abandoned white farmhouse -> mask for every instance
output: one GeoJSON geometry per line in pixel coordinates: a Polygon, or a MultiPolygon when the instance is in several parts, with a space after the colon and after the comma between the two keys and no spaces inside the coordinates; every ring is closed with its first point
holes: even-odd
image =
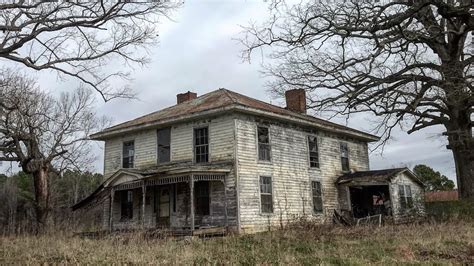
{"type": "Polygon", "coordinates": [[[306,114],[306,99],[304,90],[297,89],[286,92],[286,109],[276,106],[224,89],[220,89],[198,97],[195,93],[189,92],[178,95],[176,105],[112,127],[91,136],[94,140],[105,141],[104,183],[91,195],[74,206],[75,210],[100,202],[104,208],[103,229],[148,228],[161,227],[190,230],[219,227],[240,232],[258,231],[302,217],[323,221],[331,221],[334,210],[342,210],[358,217],[383,212],[394,217],[396,221],[402,220],[409,210],[422,210],[421,198],[424,187],[408,169],[396,169],[369,171],[368,143],[379,140],[376,136],[320,119],[306,114]]]}

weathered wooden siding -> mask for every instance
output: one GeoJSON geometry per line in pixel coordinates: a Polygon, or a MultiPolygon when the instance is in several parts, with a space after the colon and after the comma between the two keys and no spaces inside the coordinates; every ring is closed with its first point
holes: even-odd
{"type": "Polygon", "coordinates": [[[319,136],[319,147],[320,169],[309,168],[307,137],[311,130],[263,120],[259,120],[250,116],[241,115],[236,118],[238,174],[240,214],[241,229],[245,232],[262,230],[269,225],[280,225],[301,216],[323,220],[333,214],[331,210],[338,207],[337,194],[337,189],[334,182],[341,173],[340,150],[340,141],[348,142],[350,155],[349,157],[351,169],[358,170],[368,170],[368,154],[366,143],[347,139],[341,139],[335,135],[324,132],[311,132],[319,136]],[[274,212],[270,214],[262,214],[260,208],[259,176],[271,176],[273,185],[273,196],[274,212]],[[257,155],[257,125],[269,126],[272,162],[259,162],[257,155]],[[312,208],[311,185],[312,180],[320,181],[322,185],[323,202],[324,210],[323,214],[313,214],[312,208]]]}
{"type": "Polygon", "coordinates": [[[424,194],[424,190],[421,185],[414,181],[405,173],[401,173],[392,179],[390,186],[390,192],[392,200],[392,205],[394,221],[397,223],[407,222],[418,217],[425,215],[424,194]],[[413,209],[409,210],[401,210],[401,204],[399,198],[399,185],[410,185],[412,193],[413,201],[413,209]]]}
{"type": "MultiPolygon", "coordinates": [[[[184,161],[193,161],[194,152],[193,149],[193,129],[206,126],[209,126],[209,135],[210,161],[233,160],[234,124],[232,117],[223,116],[217,118],[201,120],[190,123],[183,123],[172,126],[171,131],[171,161],[175,162],[184,161]]],[[[139,132],[111,139],[105,141],[104,168],[104,178],[106,178],[121,168],[123,142],[133,140],[135,141],[135,168],[144,168],[157,165],[157,138],[156,129],[150,129],[139,132]]]]}
{"type": "MultiPolygon", "coordinates": [[[[234,160],[234,146],[235,140],[234,133],[234,119],[230,116],[215,117],[192,122],[174,125],[171,129],[171,162],[192,162],[194,157],[193,144],[193,129],[206,126],[209,128],[209,145],[211,162],[234,160]]],[[[112,139],[105,141],[104,175],[106,179],[121,168],[122,147],[124,141],[135,140],[135,169],[157,166],[157,139],[156,128],[112,139]]],[[[204,224],[212,225],[224,222],[224,196],[222,185],[211,182],[211,217],[195,217],[204,224]]],[[[236,186],[234,168],[232,167],[231,171],[227,176],[227,211],[229,226],[236,226],[237,220],[236,186]]],[[[117,198],[114,201],[114,229],[135,227],[142,226],[140,218],[141,206],[135,206],[137,214],[132,221],[120,222],[120,205],[117,198]]],[[[172,214],[172,226],[189,226],[189,213],[183,211],[172,214]]],[[[178,207],[189,212],[189,200],[185,192],[190,193],[187,184],[179,184],[184,186],[182,194],[178,195],[178,207]]],[[[156,221],[151,203],[150,208],[147,204],[145,227],[154,227],[156,221]]],[[[107,200],[104,209],[104,228],[108,228],[109,204],[107,200]]],[[[147,189],[147,196],[152,197],[151,189],[147,189]]],[[[140,194],[140,188],[136,194],[140,194]]]]}
{"type": "Polygon", "coordinates": [[[156,130],[148,130],[121,137],[118,137],[105,141],[104,168],[104,178],[107,178],[122,167],[122,156],[123,142],[134,140],[135,150],[135,155],[134,162],[136,168],[141,168],[156,165],[156,145],[157,141],[156,130]]]}

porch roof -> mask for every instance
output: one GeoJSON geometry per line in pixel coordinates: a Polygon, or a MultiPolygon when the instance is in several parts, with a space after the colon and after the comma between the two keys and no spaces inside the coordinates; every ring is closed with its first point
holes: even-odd
{"type": "Polygon", "coordinates": [[[417,176],[411,171],[406,167],[404,168],[399,168],[385,169],[365,171],[358,171],[350,173],[347,173],[341,176],[337,179],[336,184],[354,184],[354,185],[370,183],[386,183],[391,182],[391,179],[401,173],[405,173],[414,181],[422,186],[424,186],[423,182],[419,180],[417,176]]]}
{"type": "Polygon", "coordinates": [[[147,186],[167,184],[182,182],[188,182],[191,174],[196,176],[195,181],[212,180],[222,180],[225,175],[231,171],[232,167],[232,161],[216,161],[200,165],[193,164],[192,162],[183,162],[169,163],[164,165],[141,169],[119,169],[102,183],[94,192],[71,207],[73,211],[77,210],[86,206],[109,194],[108,192],[111,188],[124,189],[131,189],[141,186],[143,180],[147,186]],[[121,176],[125,176],[129,177],[125,182],[117,182],[121,176]]]}

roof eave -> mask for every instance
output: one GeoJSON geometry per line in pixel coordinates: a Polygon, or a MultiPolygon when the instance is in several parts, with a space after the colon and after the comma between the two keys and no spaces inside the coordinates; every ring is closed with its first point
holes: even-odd
{"type": "Polygon", "coordinates": [[[348,135],[355,138],[361,139],[368,142],[372,142],[380,140],[380,137],[366,133],[353,129],[347,128],[349,129],[339,129],[334,127],[318,124],[312,121],[309,121],[302,116],[298,116],[297,114],[290,116],[286,115],[282,115],[271,112],[266,111],[241,105],[236,105],[236,109],[242,112],[252,114],[260,115],[269,117],[288,122],[300,124],[313,127],[319,128],[319,129],[335,133],[343,134],[348,135]]]}
{"type": "Polygon", "coordinates": [[[296,114],[292,115],[283,115],[238,104],[233,104],[228,106],[212,109],[183,116],[179,116],[163,120],[141,124],[117,130],[105,131],[99,132],[91,135],[89,139],[96,140],[105,140],[115,136],[123,135],[123,134],[150,128],[162,126],[179,122],[183,122],[194,119],[198,117],[214,115],[234,110],[249,114],[264,116],[288,122],[295,123],[318,128],[319,129],[327,131],[346,135],[369,142],[374,142],[380,140],[380,137],[366,133],[353,129],[342,129],[325,125],[319,124],[313,121],[309,121],[302,116],[296,114]]]}
{"type": "Polygon", "coordinates": [[[202,112],[198,112],[187,115],[182,116],[178,116],[167,119],[157,121],[148,123],[141,124],[124,128],[122,129],[107,131],[103,131],[90,135],[90,140],[99,140],[103,141],[111,138],[117,136],[121,135],[135,131],[162,126],[169,125],[178,122],[183,122],[194,119],[198,117],[215,115],[221,113],[226,112],[232,109],[232,106],[223,107],[207,110],[202,112]]]}

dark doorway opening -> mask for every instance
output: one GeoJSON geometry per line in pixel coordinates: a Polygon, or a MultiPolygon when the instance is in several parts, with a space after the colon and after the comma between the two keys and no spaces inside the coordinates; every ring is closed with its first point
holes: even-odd
{"type": "Polygon", "coordinates": [[[384,215],[391,215],[391,205],[390,198],[389,189],[388,185],[378,185],[374,186],[354,186],[349,188],[350,192],[351,203],[352,211],[354,218],[361,218],[373,215],[383,214],[384,215]]]}

